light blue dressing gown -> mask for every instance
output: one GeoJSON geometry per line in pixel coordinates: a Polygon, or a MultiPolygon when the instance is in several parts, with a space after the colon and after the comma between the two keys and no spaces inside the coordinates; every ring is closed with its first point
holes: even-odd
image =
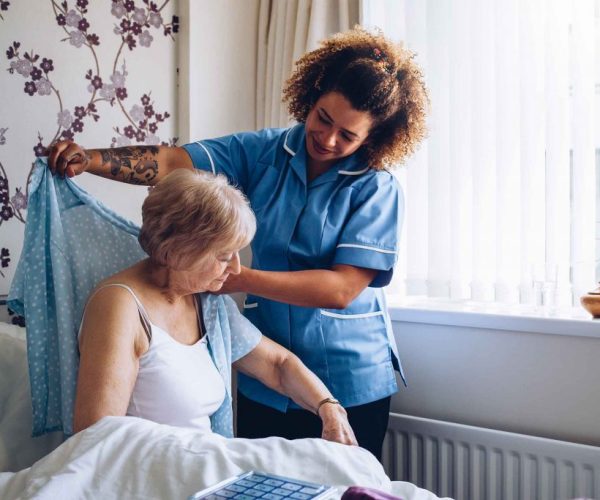
{"type": "MultiPolygon", "coordinates": [[[[38,159],[30,181],[28,210],[23,249],[10,290],[8,304],[11,309],[25,317],[33,417],[33,436],[61,429],[67,436],[73,433],[72,420],[79,360],[77,334],[87,298],[98,282],[146,257],[137,240],[139,228],[104,206],[80,188],[71,179],[52,176],[44,159],[38,159]]],[[[220,408],[211,417],[212,430],[227,437],[233,437],[231,382],[231,364],[252,350],[259,342],[262,336],[259,330],[243,317],[230,297],[201,294],[203,315],[208,337],[209,352],[225,383],[226,397],[220,408]]]]}

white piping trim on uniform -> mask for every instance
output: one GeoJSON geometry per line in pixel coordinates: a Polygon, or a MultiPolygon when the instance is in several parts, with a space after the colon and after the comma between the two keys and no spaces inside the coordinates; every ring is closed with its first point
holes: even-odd
{"type": "Polygon", "coordinates": [[[339,319],[356,319],[373,317],[383,315],[383,311],[379,311],[367,313],[357,314],[340,314],[329,312],[330,311],[320,310],[322,315],[331,317],[339,319]]]}
{"type": "Polygon", "coordinates": [[[359,175],[369,170],[371,168],[369,167],[365,167],[367,168],[357,171],[338,170],[338,174],[349,175],[353,175],[351,176],[358,175],[359,175]]]}
{"type": "Polygon", "coordinates": [[[286,151],[293,156],[295,156],[296,152],[290,149],[290,148],[287,144],[287,140],[290,133],[292,129],[290,128],[286,134],[284,141],[284,145],[283,146],[286,151]]]}
{"type": "Polygon", "coordinates": [[[336,248],[346,247],[353,248],[357,248],[376,251],[377,252],[388,254],[396,254],[396,251],[385,250],[370,246],[353,244],[340,244],[336,246],[338,247],[336,248]]]}
{"type": "Polygon", "coordinates": [[[258,307],[258,303],[244,303],[244,309],[249,309],[258,307]]]}
{"type": "Polygon", "coordinates": [[[199,141],[195,142],[204,149],[209,159],[211,167],[212,172],[216,175],[217,172],[216,171],[215,165],[213,161],[212,157],[209,152],[207,148],[199,141]]]}

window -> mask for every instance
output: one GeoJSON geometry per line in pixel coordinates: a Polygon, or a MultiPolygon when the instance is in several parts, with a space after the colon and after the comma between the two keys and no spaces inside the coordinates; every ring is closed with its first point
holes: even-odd
{"type": "Polygon", "coordinates": [[[406,213],[403,231],[403,251],[395,278],[389,289],[390,293],[514,304],[548,304],[567,307],[578,303],[580,296],[595,287],[600,278],[600,28],[600,2],[596,0],[499,0],[363,1],[363,25],[378,26],[416,52],[427,81],[431,99],[430,134],[419,151],[398,174],[406,194],[406,213]]]}

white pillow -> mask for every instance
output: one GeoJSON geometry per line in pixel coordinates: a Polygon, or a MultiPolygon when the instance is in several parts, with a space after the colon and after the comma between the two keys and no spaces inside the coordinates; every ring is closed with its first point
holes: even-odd
{"type": "Polygon", "coordinates": [[[0,322],[0,471],[16,471],[30,466],[36,461],[49,453],[62,442],[62,433],[54,433],[35,438],[31,438],[32,421],[30,391],[26,350],[25,329],[16,325],[0,322]]]}

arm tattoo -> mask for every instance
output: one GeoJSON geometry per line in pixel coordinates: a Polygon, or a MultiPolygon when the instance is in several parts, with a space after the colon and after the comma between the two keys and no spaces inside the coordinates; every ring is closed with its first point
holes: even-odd
{"type": "Polygon", "coordinates": [[[84,156],[83,163],[85,168],[87,168],[91,160],[91,156],[88,152],[84,150],[84,156]]]}
{"type": "Polygon", "coordinates": [[[122,181],[130,184],[147,185],[158,175],[158,163],[157,156],[160,148],[153,146],[133,146],[131,147],[125,147],[100,150],[102,158],[102,166],[109,167],[112,175],[122,181]]]}

